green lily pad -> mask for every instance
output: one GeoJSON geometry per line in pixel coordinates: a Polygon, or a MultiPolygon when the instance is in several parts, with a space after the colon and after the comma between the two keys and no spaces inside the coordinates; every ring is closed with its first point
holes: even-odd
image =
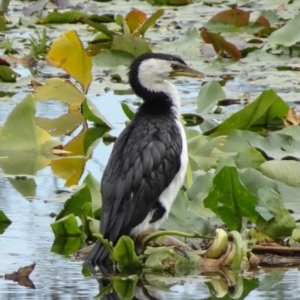
{"type": "Polygon", "coordinates": [[[87,98],[85,98],[82,108],[83,110],[83,114],[87,120],[88,120],[95,123],[95,124],[112,128],[112,125],[105,119],[93,103],[87,98]]]}
{"type": "Polygon", "coordinates": [[[50,224],[52,229],[55,236],[56,237],[80,237],[81,235],[81,231],[78,225],[76,218],[74,214],[69,214],[71,215],[66,216],[51,224],[50,224]]]}
{"type": "Polygon", "coordinates": [[[213,185],[208,195],[203,202],[205,207],[209,208],[213,211],[223,220],[230,230],[235,230],[240,231],[242,224],[242,218],[245,217],[253,221],[257,220],[258,214],[255,210],[255,207],[258,203],[258,199],[249,192],[240,182],[236,168],[232,167],[225,167],[217,174],[216,174],[213,180],[213,185]]]}
{"type": "Polygon", "coordinates": [[[5,214],[4,212],[0,210],[0,234],[3,234],[6,229],[12,222],[5,214]]]}
{"type": "Polygon", "coordinates": [[[226,99],[226,95],[221,86],[217,81],[211,81],[202,86],[200,91],[196,100],[197,106],[197,112],[202,113],[211,112],[211,109],[216,105],[218,101],[226,99]]]}
{"type": "Polygon", "coordinates": [[[85,186],[76,192],[64,203],[64,207],[58,215],[57,214],[56,220],[60,220],[62,218],[71,214],[72,214],[81,218],[82,214],[82,206],[87,202],[91,202],[91,195],[89,187],[85,186]]]}
{"type": "Polygon", "coordinates": [[[123,268],[128,268],[133,269],[142,267],[141,266],[141,264],[135,252],[134,244],[131,238],[127,236],[122,236],[118,241],[113,250],[113,257],[116,262],[123,268]]]}

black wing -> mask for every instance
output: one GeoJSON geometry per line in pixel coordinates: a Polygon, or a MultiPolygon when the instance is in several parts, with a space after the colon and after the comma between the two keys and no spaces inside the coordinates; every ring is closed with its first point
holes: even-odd
{"type": "MultiPolygon", "coordinates": [[[[161,117],[152,117],[143,116],[141,117],[137,114],[130,124],[120,135],[115,143],[113,150],[103,175],[101,184],[102,204],[103,202],[100,226],[100,233],[115,244],[121,235],[129,235],[130,230],[142,222],[157,203],[159,197],[165,189],[170,184],[180,167],[180,157],[182,149],[182,140],[179,129],[174,119],[166,116],[163,120],[161,117]]],[[[98,263],[103,259],[107,258],[109,252],[98,242],[89,256],[87,260],[93,262],[93,264],[98,263]]]]}

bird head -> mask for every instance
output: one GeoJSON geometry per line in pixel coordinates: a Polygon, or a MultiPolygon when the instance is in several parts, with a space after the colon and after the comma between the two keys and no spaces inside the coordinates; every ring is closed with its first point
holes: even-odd
{"type": "Polygon", "coordinates": [[[168,93],[168,87],[167,79],[180,76],[199,78],[203,78],[204,74],[189,67],[185,62],[185,61],[178,56],[169,54],[159,53],[146,53],[141,55],[134,60],[129,68],[128,77],[129,75],[129,81],[133,89],[137,95],[145,99],[151,93],[168,93]]]}

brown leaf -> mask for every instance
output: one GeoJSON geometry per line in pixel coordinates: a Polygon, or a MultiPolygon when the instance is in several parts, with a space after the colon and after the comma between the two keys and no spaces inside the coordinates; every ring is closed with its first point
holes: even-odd
{"type": "Polygon", "coordinates": [[[1,58],[0,59],[0,65],[10,66],[10,64],[5,60],[1,58]]]}
{"type": "Polygon", "coordinates": [[[255,22],[255,23],[263,26],[267,28],[270,28],[271,27],[270,23],[264,16],[260,16],[255,22]]]}
{"type": "Polygon", "coordinates": [[[203,28],[201,32],[201,36],[206,43],[211,44],[212,44],[216,53],[221,55],[223,56],[225,52],[230,55],[235,59],[238,60],[242,57],[240,52],[235,45],[231,43],[226,41],[225,38],[220,35],[221,34],[209,32],[206,28],[203,28]]]}
{"type": "Polygon", "coordinates": [[[251,13],[240,9],[234,8],[233,9],[222,11],[213,16],[209,21],[211,21],[229,23],[237,27],[246,26],[249,22],[250,14],[251,13]]]}
{"type": "Polygon", "coordinates": [[[136,30],[145,22],[146,18],[146,13],[145,13],[142,11],[136,9],[132,9],[126,16],[125,19],[126,23],[132,33],[133,32],[136,30]]]}
{"type": "Polygon", "coordinates": [[[286,127],[292,125],[299,125],[300,123],[300,118],[296,113],[294,109],[295,108],[290,108],[287,115],[284,120],[284,124],[286,127]]]}
{"type": "Polygon", "coordinates": [[[31,274],[35,267],[35,263],[32,264],[24,267],[20,267],[17,272],[14,272],[10,274],[5,274],[4,277],[5,280],[11,280],[17,282],[18,282],[19,285],[34,289],[35,289],[35,287],[33,283],[29,278],[30,273],[31,274]]]}

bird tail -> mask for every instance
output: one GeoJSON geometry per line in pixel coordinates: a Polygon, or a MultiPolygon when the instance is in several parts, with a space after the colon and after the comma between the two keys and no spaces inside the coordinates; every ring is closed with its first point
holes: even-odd
{"type": "Polygon", "coordinates": [[[109,261],[109,249],[99,241],[96,241],[95,245],[87,257],[85,263],[90,269],[94,269],[95,266],[99,266],[100,267],[106,265],[108,265],[109,261]]]}

